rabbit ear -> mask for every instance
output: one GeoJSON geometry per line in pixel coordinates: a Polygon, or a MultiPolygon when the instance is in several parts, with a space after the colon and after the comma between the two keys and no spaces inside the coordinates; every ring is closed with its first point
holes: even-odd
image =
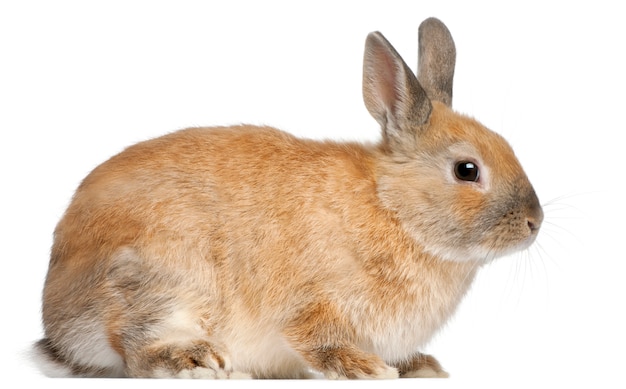
{"type": "Polygon", "coordinates": [[[419,54],[418,71],[417,76],[420,83],[426,91],[430,99],[442,102],[450,107],[452,103],[452,96],[453,80],[456,56],[456,51],[454,42],[450,33],[446,26],[439,20],[435,18],[430,18],[423,21],[419,28],[419,54]]]}
{"type": "Polygon", "coordinates": [[[366,107],[370,113],[382,127],[384,139],[387,144],[394,144],[401,148],[414,145],[416,134],[416,128],[424,124],[428,121],[432,107],[425,90],[421,87],[416,77],[389,42],[378,32],[373,32],[367,36],[364,58],[363,83],[363,94],[366,107]]]}

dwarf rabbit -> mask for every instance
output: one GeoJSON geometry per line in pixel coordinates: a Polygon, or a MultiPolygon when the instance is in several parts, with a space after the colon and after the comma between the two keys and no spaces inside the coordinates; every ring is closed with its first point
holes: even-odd
{"type": "Polygon", "coordinates": [[[446,26],[432,17],[419,26],[419,71],[416,77],[387,40],[378,31],[368,35],[364,53],[363,92],[366,107],[382,128],[381,140],[377,145],[300,139],[272,128],[247,126],[186,129],[131,146],[94,169],[80,185],[57,227],[43,294],[43,323],[46,335],[35,346],[46,374],[95,377],[296,378],[319,374],[329,378],[447,377],[436,358],[419,352],[454,312],[480,266],[492,259],[527,247],[536,239],[543,217],[539,200],[507,141],[476,121],[450,110],[456,47],[446,26]]]}

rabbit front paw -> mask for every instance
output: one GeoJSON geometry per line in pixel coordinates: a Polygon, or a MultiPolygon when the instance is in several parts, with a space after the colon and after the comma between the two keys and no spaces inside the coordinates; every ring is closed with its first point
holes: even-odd
{"type": "Polygon", "coordinates": [[[448,378],[449,374],[445,371],[443,369],[440,364],[433,356],[425,354],[417,353],[412,359],[396,364],[401,378],[448,378]]]}

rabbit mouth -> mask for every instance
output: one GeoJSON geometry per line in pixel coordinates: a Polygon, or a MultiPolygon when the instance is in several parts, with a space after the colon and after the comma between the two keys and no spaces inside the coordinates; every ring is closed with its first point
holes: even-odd
{"type": "Polygon", "coordinates": [[[502,249],[500,254],[496,257],[500,257],[512,254],[516,252],[523,251],[529,248],[535,241],[538,235],[538,230],[533,231],[526,237],[509,246],[502,249]]]}
{"type": "Polygon", "coordinates": [[[511,229],[510,227],[499,233],[492,230],[489,235],[496,237],[480,243],[452,246],[434,244],[426,247],[426,251],[435,256],[444,260],[454,261],[458,262],[473,261],[487,263],[499,258],[521,251],[528,249],[535,241],[538,235],[539,228],[535,226],[529,226],[523,229],[511,229]]]}
{"type": "Polygon", "coordinates": [[[535,241],[538,235],[540,227],[540,222],[535,222],[527,221],[525,225],[510,225],[500,234],[498,234],[495,240],[481,245],[486,254],[484,258],[488,261],[528,249],[535,241]]]}
{"type": "Polygon", "coordinates": [[[529,248],[535,241],[539,233],[543,219],[543,211],[539,205],[523,208],[519,208],[506,212],[495,224],[487,229],[484,234],[486,238],[481,245],[486,251],[493,253],[487,256],[487,259],[493,259],[511,254],[518,251],[522,251],[529,248]]]}

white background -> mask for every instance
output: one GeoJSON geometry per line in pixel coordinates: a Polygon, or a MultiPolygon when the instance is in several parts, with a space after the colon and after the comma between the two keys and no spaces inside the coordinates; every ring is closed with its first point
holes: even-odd
{"type": "MultiPolygon", "coordinates": [[[[112,384],[101,380],[45,381],[24,356],[29,344],[40,337],[40,294],[47,266],[52,231],[81,179],[98,164],[130,144],[188,126],[248,123],[273,125],[303,137],[374,141],[378,136],[378,126],[365,110],[361,95],[362,48],[368,31],[381,30],[414,69],[417,62],[417,25],[426,17],[437,16],[447,24],[456,42],[458,52],[453,105],[508,138],[545,206],[546,221],[536,246],[526,252],[504,258],[485,268],[454,318],[425,350],[434,354],[453,377],[446,381],[387,381],[384,387],[417,385],[444,386],[543,387],[583,383],[607,387],[624,385],[626,267],[623,247],[626,162],[623,150],[626,27],[619,2],[485,2],[449,1],[318,1],[313,2],[237,1],[222,2],[172,1],[1,1],[0,6],[0,233],[2,253],[0,275],[2,370],[4,380],[19,378],[49,387],[112,384]]],[[[371,383],[331,383],[326,385],[381,385],[371,383]]],[[[294,385],[287,383],[245,383],[245,385],[294,385]]],[[[173,385],[169,382],[150,382],[151,387],[173,385]]],[[[114,385],[131,385],[128,380],[114,385]]]]}

